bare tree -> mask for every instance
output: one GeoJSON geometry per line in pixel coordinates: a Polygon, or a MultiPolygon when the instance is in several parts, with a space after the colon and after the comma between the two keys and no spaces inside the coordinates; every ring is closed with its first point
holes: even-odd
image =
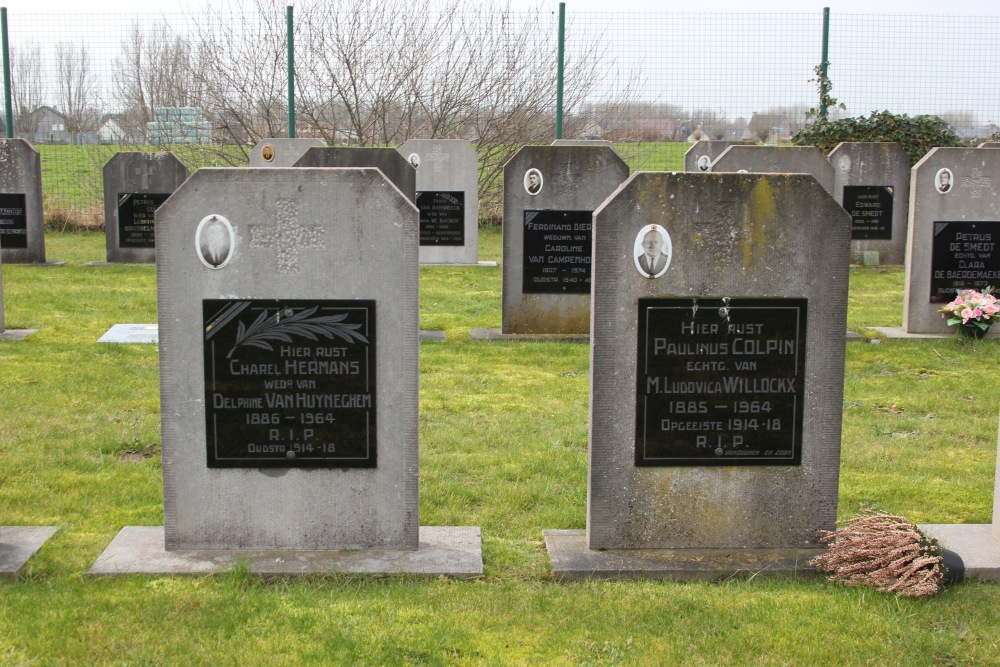
{"type": "Polygon", "coordinates": [[[137,143],[144,140],[146,124],[154,119],[154,109],[164,107],[199,107],[204,96],[203,78],[196,75],[201,69],[198,54],[187,39],[162,30],[143,31],[135,24],[127,38],[122,41],[119,58],[115,62],[115,85],[120,106],[125,112],[126,133],[129,140],[137,143]]]}
{"type": "Polygon", "coordinates": [[[11,51],[10,61],[11,69],[11,88],[13,112],[15,116],[14,129],[17,134],[28,135],[35,133],[38,129],[38,109],[43,103],[45,89],[42,75],[41,52],[39,46],[34,46],[11,51]]]}
{"type": "Polygon", "coordinates": [[[76,134],[89,130],[95,129],[99,118],[98,105],[98,87],[91,71],[89,54],[85,45],[77,47],[71,43],[61,42],[56,45],[58,99],[61,107],[61,112],[67,120],[67,131],[76,134]]]}

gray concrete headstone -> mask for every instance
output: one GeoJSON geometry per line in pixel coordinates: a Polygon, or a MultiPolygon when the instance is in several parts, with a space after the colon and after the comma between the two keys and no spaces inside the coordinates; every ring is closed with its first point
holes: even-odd
{"type": "Polygon", "coordinates": [[[980,148],[1000,148],[1000,141],[987,141],[983,142],[976,147],[980,148]]]}
{"type": "Polygon", "coordinates": [[[595,140],[573,139],[556,139],[549,145],[556,146],[574,146],[597,147],[608,147],[618,153],[613,141],[607,140],[595,140]]]}
{"type": "Polygon", "coordinates": [[[610,147],[524,146],[504,167],[503,263],[502,334],[587,334],[590,329],[590,293],[592,213],[628,176],[628,166],[610,147]]]}
{"type": "Polygon", "coordinates": [[[159,317],[165,536],[166,549],[418,549],[418,278],[417,209],[376,169],[302,169],[199,169],[157,212],[156,231],[159,317]]]}
{"type": "Polygon", "coordinates": [[[264,138],[251,151],[249,157],[249,166],[254,168],[275,167],[292,167],[310,148],[326,146],[325,142],[318,138],[264,138]]]}
{"type": "Polygon", "coordinates": [[[156,257],[154,229],[154,215],[156,210],[187,178],[188,168],[171,153],[120,152],[114,155],[103,168],[104,209],[107,261],[111,263],[155,263],[156,257]]]}
{"type": "Polygon", "coordinates": [[[906,333],[945,333],[953,330],[937,310],[955,298],[957,289],[995,287],[1000,285],[1000,152],[986,149],[935,148],[922,158],[911,170],[909,219],[905,263],[905,283],[903,329],[906,333]]]}
{"type": "Polygon", "coordinates": [[[292,166],[299,167],[373,167],[379,169],[411,202],[415,201],[416,187],[416,169],[394,148],[332,147],[312,147],[292,166]]]}
{"type": "Polygon", "coordinates": [[[698,171],[705,172],[710,170],[712,162],[724,152],[731,145],[755,145],[750,141],[701,140],[694,143],[686,152],[684,158],[684,170],[690,172],[698,171]]]}
{"type": "Polygon", "coordinates": [[[40,157],[38,152],[24,139],[0,139],[0,253],[6,263],[46,263],[45,254],[40,157]]]}
{"type": "Polygon", "coordinates": [[[817,549],[818,530],[833,530],[837,506],[848,281],[850,218],[810,175],[636,173],[595,212],[587,540],[590,549],[817,549]],[[651,231],[660,235],[667,263],[659,277],[651,278],[639,268],[640,244],[651,231]]]}
{"type": "Polygon", "coordinates": [[[829,161],[834,169],[834,195],[852,217],[851,262],[857,264],[869,264],[866,253],[878,252],[878,264],[902,265],[905,259],[906,229],[908,215],[910,158],[900,144],[887,142],[842,142],[829,154],[829,161]]]}
{"type": "Polygon", "coordinates": [[[834,194],[834,177],[833,168],[820,149],[813,146],[775,146],[733,145],[726,149],[711,165],[711,172],[786,173],[800,173],[812,175],[828,193],[834,194]]]}
{"type": "Polygon", "coordinates": [[[416,168],[417,207],[421,211],[420,234],[420,264],[478,264],[478,156],[470,143],[462,140],[410,139],[396,150],[416,168]]]}

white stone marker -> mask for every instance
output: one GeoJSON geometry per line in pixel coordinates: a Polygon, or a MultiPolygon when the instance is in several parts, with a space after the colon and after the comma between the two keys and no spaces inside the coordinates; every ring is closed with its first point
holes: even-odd
{"type": "Polygon", "coordinates": [[[411,139],[396,150],[416,169],[416,203],[420,213],[420,264],[478,264],[478,158],[471,144],[463,140],[411,139]]]}
{"type": "Polygon", "coordinates": [[[900,265],[904,263],[908,213],[910,158],[900,144],[887,142],[842,142],[830,153],[829,160],[834,169],[834,195],[853,218],[851,261],[856,264],[865,264],[865,253],[877,252],[878,264],[891,264],[900,265]]]}

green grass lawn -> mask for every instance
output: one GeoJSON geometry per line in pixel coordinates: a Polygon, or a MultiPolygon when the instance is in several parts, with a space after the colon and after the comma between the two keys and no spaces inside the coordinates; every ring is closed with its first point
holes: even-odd
{"type": "MultiPolygon", "coordinates": [[[[96,233],[48,234],[47,255],[69,263],[58,268],[6,264],[2,269],[7,327],[40,329],[24,342],[0,341],[0,525],[58,525],[60,530],[28,564],[24,580],[0,586],[0,665],[279,665],[324,664],[435,665],[992,665],[1000,654],[1000,585],[961,584],[925,602],[827,584],[758,576],[717,583],[625,582],[560,583],[552,581],[541,530],[585,527],[589,348],[567,343],[488,343],[468,340],[469,327],[500,327],[501,268],[421,267],[421,328],[446,330],[448,342],[420,345],[421,525],[475,525],[482,528],[485,575],[476,581],[338,576],[264,580],[239,569],[221,576],[92,578],[84,574],[123,525],[162,525],[157,351],[153,345],[102,345],[95,342],[112,324],[156,322],[155,269],[151,266],[85,267],[84,262],[105,259],[104,236],[96,233]]],[[[888,510],[922,523],[989,523],[991,516],[1000,387],[995,376],[1000,344],[948,340],[849,343],[847,351],[839,515],[845,519],[864,506],[888,510]]],[[[901,322],[903,274],[900,268],[852,268],[848,322],[856,330],[901,322]]],[[[499,229],[481,233],[481,259],[501,259],[499,229]]]]}

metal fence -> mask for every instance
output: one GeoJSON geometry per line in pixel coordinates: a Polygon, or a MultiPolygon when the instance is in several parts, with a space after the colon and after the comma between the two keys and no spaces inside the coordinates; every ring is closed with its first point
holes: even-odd
{"type": "MultiPolygon", "coordinates": [[[[259,0],[253,9],[179,14],[8,14],[14,135],[29,139],[42,153],[46,216],[100,215],[101,167],[117,150],[172,150],[191,167],[247,164],[248,151],[260,138],[289,135],[288,13],[282,0],[259,0]]],[[[332,3],[300,1],[294,8],[294,133],[299,137],[318,136],[332,144],[397,145],[409,138],[464,138],[477,143],[484,187],[495,193],[502,164],[518,144],[550,142],[555,136],[558,16],[548,11],[514,12],[499,6],[433,8],[419,0],[332,3]]],[[[570,13],[566,17],[563,137],[619,141],[633,169],[677,168],[676,159],[689,137],[783,143],[805,125],[807,112],[819,104],[815,71],[824,49],[823,13],[570,13]]],[[[829,16],[828,57],[832,93],[847,109],[830,109],[831,115],[866,115],[874,111],[940,115],[964,138],[984,138],[997,130],[1000,112],[1000,17],[837,15],[829,16]]]]}

